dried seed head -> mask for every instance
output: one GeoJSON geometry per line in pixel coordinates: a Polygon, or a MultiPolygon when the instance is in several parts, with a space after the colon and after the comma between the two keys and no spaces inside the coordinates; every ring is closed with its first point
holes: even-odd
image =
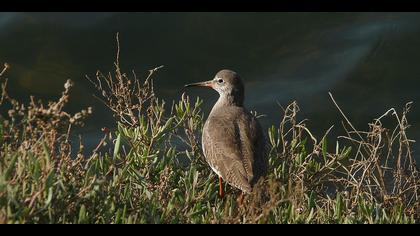
{"type": "Polygon", "coordinates": [[[64,85],[65,90],[69,90],[73,85],[73,83],[69,78],[64,85]]]}

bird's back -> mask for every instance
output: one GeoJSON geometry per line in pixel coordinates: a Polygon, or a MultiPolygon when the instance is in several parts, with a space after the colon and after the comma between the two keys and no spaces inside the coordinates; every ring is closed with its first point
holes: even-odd
{"type": "Polygon", "coordinates": [[[253,186],[258,180],[262,176],[266,174],[267,166],[267,162],[265,154],[265,139],[260,125],[256,118],[242,107],[234,106],[227,106],[213,109],[208,118],[204,126],[202,138],[203,146],[203,151],[207,161],[214,171],[226,181],[230,184],[246,192],[251,192],[253,186]]]}

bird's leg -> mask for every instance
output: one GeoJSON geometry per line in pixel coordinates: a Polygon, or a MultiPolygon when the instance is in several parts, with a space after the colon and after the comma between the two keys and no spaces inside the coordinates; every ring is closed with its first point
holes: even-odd
{"type": "Polygon", "coordinates": [[[219,194],[220,198],[224,198],[223,184],[222,179],[219,175],[219,194]]]}
{"type": "Polygon", "coordinates": [[[242,192],[240,198],[240,205],[243,205],[244,197],[244,192],[242,192]]]}

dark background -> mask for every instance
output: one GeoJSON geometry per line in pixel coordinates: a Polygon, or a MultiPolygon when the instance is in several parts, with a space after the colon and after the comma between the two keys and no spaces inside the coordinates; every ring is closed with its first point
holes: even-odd
{"type": "MultiPolygon", "coordinates": [[[[147,76],[147,70],[160,65],[166,66],[155,75],[158,95],[169,103],[180,98],[185,83],[212,79],[216,72],[224,68],[232,69],[242,75],[246,88],[246,106],[250,109],[268,115],[260,120],[265,128],[280,121],[281,111],[277,104],[286,105],[296,99],[301,107],[300,119],[307,118],[309,128],[314,130],[319,138],[331,125],[335,125],[334,134],[342,132],[341,117],[328,96],[328,91],[332,92],[339,104],[357,128],[366,130],[369,122],[385,113],[390,108],[396,108],[399,113],[406,102],[413,101],[414,105],[409,117],[411,138],[417,140],[420,136],[418,125],[420,118],[418,109],[420,76],[420,13],[390,13],[346,12],[306,13],[302,12],[258,13],[174,12],[154,13],[150,12],[136,13],[52,13],[19,13],[5,12],[0,14],[0,62],[8,62],[12,67],[8,74],[10,95],[25,100],[31,93],[39,98],[50,99],[59,97],[66,80],[71,78],[76,84],[68,111],[74,111],[89,106],[94,107],[94,115],[90,118],[86,127],[77,131],[83,133],[88,146],[95,144],[101,135],[100,128],[104,126],[113,127],[113,120],[109,111],[92,97],[94,90],[84,75],[94,76],[98,69],[104,72],[112,71],[116,49],[115,34],[119,31],[121,46],[121,63],[126,73],[134,69],[139,76],[147,76]]],[[[205,99],[204,108],[206,115],[217,98],[215,91],[196,89],[187,91],[190,96],[199,96],[205,99]]]]}

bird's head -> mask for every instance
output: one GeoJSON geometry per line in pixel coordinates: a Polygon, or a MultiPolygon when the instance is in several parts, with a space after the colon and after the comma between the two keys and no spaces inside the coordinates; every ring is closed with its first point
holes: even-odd
{"type": "Polygon", "coordinates": [[[221,98],[225,98],[229,100],[238,105],[242,105],[244,97],[244,87],[241,78],[235,71],[225,69],[218,72],[212,80],[201,82],[189,84],[185,85],[185,87],[191,87],[195,86],[204,87],[209,87],[217,91],[221,98]]]}

